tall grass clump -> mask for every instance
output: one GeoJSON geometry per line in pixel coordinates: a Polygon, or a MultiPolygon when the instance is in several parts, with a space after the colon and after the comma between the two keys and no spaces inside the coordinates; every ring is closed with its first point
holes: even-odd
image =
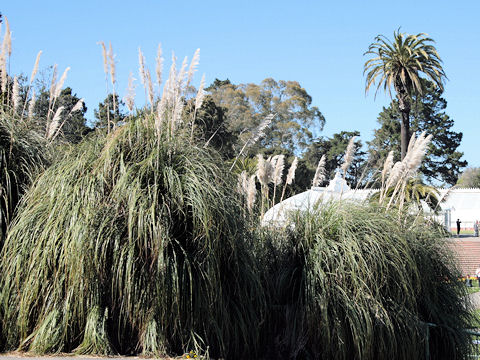
{"type": "Polygon", "coordinates": [[[219,164],[221,159],[215,154],[194,144],[179,131],[173,139],[166,131],[159,133],[154,125],[156,119],[147,116],[129,122],[106,137],[100,135],[82,143],[63,160],[55,164],[42,175],[27,195],[6,241],[0,266],[4,275],[2,297],[7,348],[20,348],[41,352],[73,351],[81,353],[107,354],[111,352],[157,354],[164,351],[175,355],[192,348],[218,356],[233,354],[255,354],[256,330],[261,319],[263,300],[254,262],[247,248],[251,240],[235,198],[230,195],[234,180],[219,164]],[[56,327],[48,326],[54,319],[56,327]]]}
{"type": "Polygon", "coordinates": [[[37,173],[47,165],[49,161],[48,149],[46,147],[47,143],[40,128],[24,119],[14,114],[9,107],[0,105],[0,242],[3,242],[7,228],[12,218],[18,203],[24,193],[37,173]]]}
{"type": "Polygon", "coordinates": [[[437,228],[424,220],[405,213],[400,213],[371,205],[354,204],[344,201],[320,205],[315,211],[296,215],[292,222],[294,226],[284,231],[269,229],[263,233],[264,241],[258,245],[257,251],[265,267],[262,272],[270,311],[262,333],[262,341],[269,350],[268,356],[279,358],[311,359],[424,359],[427,345],[432,359],[461,359],[467,357],[469,340],[463,329],[468,327],[470,315],[463,298],[465,291],[463,284],[458,281],[459,274],[453,265],[442,235],[437,228]]]}

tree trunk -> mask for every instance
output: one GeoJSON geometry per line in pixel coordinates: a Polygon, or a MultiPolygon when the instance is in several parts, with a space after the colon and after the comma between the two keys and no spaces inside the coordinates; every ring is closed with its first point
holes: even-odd
{"type": "Polygon", "coordinates": [[[402,119],[401,124],[401,160],[403,160],[407,152],[409,142],[410,138],[410,129],[409,116],[411,108],[410,99],[409,95],[406,88],[398,80],[395,84],[395,89],[397,93],[400,114],[402,119]]]}
{"type": "Polygon", "coordinates": [[[401,124],[401,160],[403,160],[407,152],[408,147],[410,138],[410,132],[409,115],[409,108],[408,111],[401,111],[401,115],[402,119],[401,124]]]}

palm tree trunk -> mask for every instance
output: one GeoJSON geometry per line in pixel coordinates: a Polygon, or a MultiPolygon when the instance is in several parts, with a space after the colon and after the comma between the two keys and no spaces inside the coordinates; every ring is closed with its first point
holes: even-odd
{"type": "Polygon", "coordinates": [[[396,88],[399,107],[400,114],[402,119],[401,124],[401,160],[403,160],[406,155],[410,138],[410,129],[409,116],[411,108],[410,99],[407,91],[404,86],[398,84],[394,87],[396,88]]]}
{"type": "Polygon", "coordinates": [[[410,138],[410,132],[409,115],[409,108],[408,111],[401,111],[401,115],[402,119],[401,124],[401,159],[403,160],[406,155],[410,138]]]}

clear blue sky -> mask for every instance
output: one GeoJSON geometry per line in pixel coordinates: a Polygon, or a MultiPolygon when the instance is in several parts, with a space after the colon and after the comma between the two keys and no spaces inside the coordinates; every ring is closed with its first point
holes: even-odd
{"type": "Polygon", "coordinates": [[[448,102],[447,114],[455,120],[455,130],[463,132],[464,137],[460,150],[464,152],[470,166],[480,166],[478,151],[480,140],[480,2],[472,0],[457,2],[440,0],[434,1],[343,1],[336,3],[332,1],[194,1],[146,1],[2,1],[0,11],[9,18],[13,35],[12,72],[30,74],[37,52],[43,50],[41,68],[57,63],[61,72],[69,65],[71,69],[65,85],[72,87],[79,97],[84,97],[89,110],[87,115],[92,118],[93,110],[106,95],[101,51],[97,41],[111,42],[116,55],[119,90],[123,97],[129,71],[138,72],[137,49],[140,45],[153,72],[157,43],[162,43],[165,55],[174,50],[178,57],[191,56],[198,47],[202,50],[197,82],[205,72],[207,85],[217,78],[228,78],[234,83],[258,82],[268,77],[280,80],[296,80],[306,89],[326,118],[326,124],[322,135],[329,136],[342,130],[359,130],[363,141],[371,139],[378,113],[390,102],[387,96],[364,95],[363,54],[378,33],[392,36],[394,30],[401,26],[402,31],[409,33],[426,32],[434,39],[448,78],[444,95],[448,102]]]}

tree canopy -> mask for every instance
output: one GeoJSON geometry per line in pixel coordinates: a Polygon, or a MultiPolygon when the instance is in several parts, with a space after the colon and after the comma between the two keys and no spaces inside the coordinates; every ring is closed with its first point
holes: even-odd
{"type": "Polygon", "coordinates": [[[237,149],[251,136],[253,131],[268,114],[275,114],[274,119],[265,132],[265,136],[257,145],[265,149],[280,148],[295,151],[305,149],[324,127],[325,119],[319,109],[312,105],[312,99],[305,89],[296,81],[277,81],[269,77],[258,84],[251,83],[235,85],[228,80],[216,80],[207,89],[216,105],[225,108],[226,120],[226,129],[238,138],[237,149]]]}

